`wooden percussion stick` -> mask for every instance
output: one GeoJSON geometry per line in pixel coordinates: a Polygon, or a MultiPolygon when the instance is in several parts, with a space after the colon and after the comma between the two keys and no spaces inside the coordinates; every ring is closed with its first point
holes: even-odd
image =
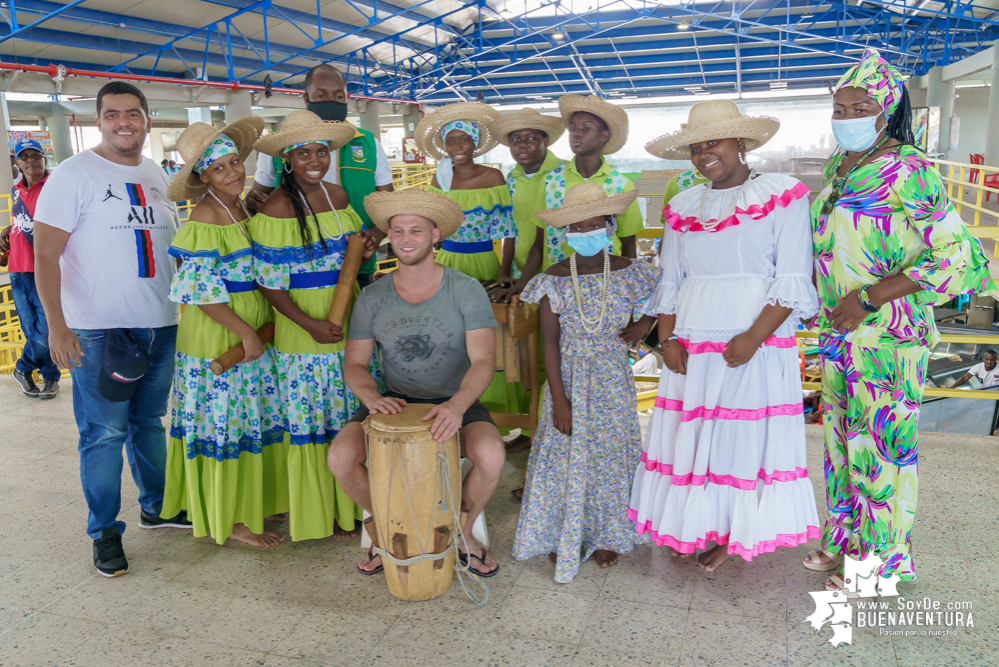
{"type": "Polygon", "coordinates": [[[347,311],[349,307],[359,269],[362,263],[365,246],[365,239],[358,234],[351,234],[348,238],[346,250],[337,285],[331,305],[328,317],[328,321],[342,328],[345,322],[347,311]]]}
{"type": "MultiPolygon", "coordinates": [[[[210,368],[215,375],[220,375],[233,367],[245,358],[245,351],[242,341],[240,343],[231,348],[210,363],[210,368]]],[[[256,331],[258,338],[265,344],[273,339],[275,329],[273,323],[266,323],[256,331]]]]}

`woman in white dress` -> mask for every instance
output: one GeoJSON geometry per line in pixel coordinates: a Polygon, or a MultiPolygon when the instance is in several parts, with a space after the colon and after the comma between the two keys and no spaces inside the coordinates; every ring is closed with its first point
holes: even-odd
{"type": "Polygon", "coordinates": [[[661,285],[644,310],[657,317],[665,365],[640,464],[634,480],[629,513],[640,534],[648,532],[655,544],[669,547],[673,555],[689,555],[701,548],[698,563],[710,572],[733,554],[748,560],[781,547],[794,547],[820,535],[814,492],[806,470],[806,447],[795,326],[799,318],[811,318],[818,310],[817,296],[811,280],[812,248],[807,186],[783,174],[757,174],[747,165],[746,153],[764,144],[780,128],[776,119],[743,117],[733,101],[716,100],[695,104],[682,131],[658,138],[645,147],[650,153],[668,159],[687,159],[711,182],[681,191],[665,206],[661,285]]]}

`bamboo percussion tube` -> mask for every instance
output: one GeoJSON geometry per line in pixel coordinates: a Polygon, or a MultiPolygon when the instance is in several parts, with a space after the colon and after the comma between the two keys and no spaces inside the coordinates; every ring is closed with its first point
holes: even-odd
{"type": "Polygon", "coordinates": [[[346,250],[337,285],[329,311],[328,321],[342,328],[345,322],[346,317],[359,269],[362,263],[365,246],[365,239],[357,234],[353,234],[348,237],[346,250]]]}
{"type": "MultiPolygon", "coordinates": [[[[244,359],[245,355],[245,351],[242,342],[236,345],[221,355],[210,363],[210,368],[215,375],[220,375],[233,367],[244,359]]],[[[265,344],[273,339],[275,329],[273,323],[266,323],[256,331],[258,338],[265,344]]]]}

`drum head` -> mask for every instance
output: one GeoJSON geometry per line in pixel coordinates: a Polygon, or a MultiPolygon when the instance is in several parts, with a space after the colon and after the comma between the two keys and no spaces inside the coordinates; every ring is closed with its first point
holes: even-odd
{"type": "Polygon", "coordinates": [[[429,431],[433,421],[424,421],[424,417],[436,406],[432,404],[408,403],[399,414],[392,415],[378,414],[370,414],[370,428],[383,432],[409,433],[414,432],[429,431]]]}

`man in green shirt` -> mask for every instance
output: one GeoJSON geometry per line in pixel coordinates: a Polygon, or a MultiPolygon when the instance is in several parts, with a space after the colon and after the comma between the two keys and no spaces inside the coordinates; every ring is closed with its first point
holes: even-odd
{"type": "MultiPolygon", "coordinates": [[[[635,184],[616,170],[604,157],[622,149],[628,138],[628,117],[623,109],[596,96],[564,95],[559,98],[559,109],[570,136],[570,147],[576,157],[563,167],[554,169],[545,177],[546,209],[561,207],[566,191],[574,185],[593,180],[601,184],[607,194],[611,195],[634,190],[635,184]]],[[[645,228],[637,199],[617,220],[617,226],[611,252],[630,258],[637,258],[636,235],[645,228]]],[[[563,259],[571,253],[564,241],[564,231],[544,226],[539,220],[539,226],[545,230],[546,240],[542,261],[542,270],[563,259]]]]}
{"type": "Polygon", "coordinates": [[[565,132],[560,118],[542,115],[536,109],[526,108],[515,113],[503,115],[489,128],[502,144],[510,147],[511,155],[517,164],[508,176],[507,181],[513,203],[513,210],[518,237],[504,240],[503,259],[499,280],[505,287],[492,296],[495,302],[506,303],[515,295],[520,293],[541,268],[544,234],[537,231],[542,225],[535,215],[536,211],[545,209],[545,178],[551,170],[566,165],[547,148],[565,132]]]}

